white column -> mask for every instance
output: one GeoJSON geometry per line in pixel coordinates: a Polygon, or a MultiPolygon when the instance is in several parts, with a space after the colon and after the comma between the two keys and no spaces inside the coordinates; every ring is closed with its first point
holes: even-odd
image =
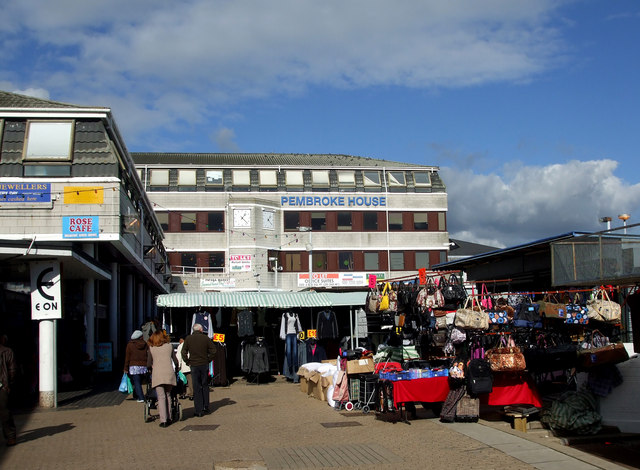
{"type": "Polygon", "coordinates": [[[39,406],[43,408],[55,408],[57,405],[57,382],[56,325],[55,320],[41,320],[39,324],[39,406]]]}
{"type": "Polygon", "coordinates": [[[109,289],[109,337],[113,345],[113,353],[114,357],[119,357],[120,350],[119,345],[118,324],[119,320],[118,289],[119,284],[118,271],[118,264],[114,262],[110,264],[111,278],[109,289]]]}
{"type": "Polygon", "coordinates": [[[95,359],[95,280],[91,278],[85,280],[84,285],[83,301],[87,308],[85,313],[86,335],[86,351],[92,361],[95,359]]]}

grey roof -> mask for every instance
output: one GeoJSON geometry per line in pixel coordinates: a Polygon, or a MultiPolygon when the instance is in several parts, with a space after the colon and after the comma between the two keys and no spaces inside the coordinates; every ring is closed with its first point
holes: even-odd
{"type": "Polygon", "coordinates": [[[454,245],[451,246],[449,256],[451,258],[468,257],[478,255],[489,252],[494,252],[500,248],[491,246],[469,242],[456,239],[449,239],[454,245]]]}
{"type": "Polygon", "coordinates": [[[369,157],[364,157],[339,154],[308,154],[286,153],[147,153],[131,152],[132,158],[136,165],[156,165],[165,166],[169,165],[220,166],[275,166],[279,165],[302,166],[314,166],[326,168],[327,166],[348,167],[411,168],[437,171],[438,167],[376,159],[369,157]]]}
{"type": "Polygon", "coordinates": [[[0,90],[0,109],[36,109],[103,109],[107,110],[110,108],[105,108],[93,106],[83,106],[72,104],[59,102],[3,91],[0,90]]]}

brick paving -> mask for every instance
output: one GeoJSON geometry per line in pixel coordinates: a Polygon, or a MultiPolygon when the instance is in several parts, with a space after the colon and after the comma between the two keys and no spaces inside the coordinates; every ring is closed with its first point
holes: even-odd
{"type": "Polygon", "coordinates": [[[425,410],[419,410],[419,418],[409,424],[378,419],[374,413],[336,411],[327,404],[300,392],[299,387],[279,377],[274,382],[253,386],[239,379],[226,388],[217,388],[211,393],[212,413],[201,418],[194,417],[193,401],[183,400],[183,420],[163,429],[156,421],[144,422],[142,404],[126,398],[117,391],[102,390],[65,395],[62,407],[51,410],[39,410],[15,415],[19,433],[17,446],[9,448],[0,443],[0,469],[118,469],[131,467],[160,469],[287,468],[339,468],[394,469],[432,468],[525,469],[535,468],[481,441],[458,432],[452,427],[442,424],[425,410]],[[326,427],[321,424],[355,422],[361,425],[334,426],[326,427]],[[368,449],[375,449],[366,459],[362,455],[368,449]]]}

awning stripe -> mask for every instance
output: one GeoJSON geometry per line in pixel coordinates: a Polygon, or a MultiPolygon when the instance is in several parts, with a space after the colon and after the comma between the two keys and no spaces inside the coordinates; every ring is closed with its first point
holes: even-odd
{"type": "Polygon", "coordinates": [[[157,297],[157,306],[162,307],[191,308],[200,306],[207,307],[256,307],[279,308],[310,307],[326,307],[344,305],[363,306],[366,300],[367,292],[326,293],[322,292],[218,292],[162,294],[157,297]]]}

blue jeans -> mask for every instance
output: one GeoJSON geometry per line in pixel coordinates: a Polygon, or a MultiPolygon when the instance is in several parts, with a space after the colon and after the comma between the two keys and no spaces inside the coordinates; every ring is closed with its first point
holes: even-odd
{"type": "Polygon", "coordinates": [[[130,374],[130,376],[134,390],[133,393],[133,398],[140,400],[144,400],[145,398],[142,388],[142,378],[143,374],[130,374]]]}
{"type": "Polygon", "coordinates": [[[286,337],[285,350],[287,359],[287,363],[289,371],[289,375],[295,382],[297,378],[298,362],[298,355],[297,334],[287,334],[286,337]]]}

